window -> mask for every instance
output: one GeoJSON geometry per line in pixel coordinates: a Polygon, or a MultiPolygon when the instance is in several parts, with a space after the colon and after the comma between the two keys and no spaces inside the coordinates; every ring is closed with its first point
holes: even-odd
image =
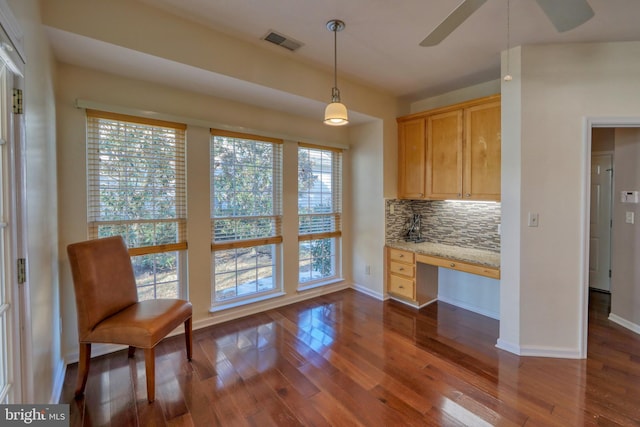
{"type": "Polygon", "coordinates": [[[127,243],[132,260],[140,299],[168,298],[185,297],[183,273],[186,260],[185,134],[186,126],[181,124],[96,111],[87,109],[88,185],[88,203],[89,237],[94,238],[122,235],[127,243]]]}
{"type": "Polygon", "coordinates": [[[281,200],[281,182],[282,144],[281,140],[212,129],[210,154],[211,174],[211,219],[212,223],[213,303],[219,305],[275,294],[282,290],[280,274],[282,205],[281,200]]]}
{"type": "Polygon", "coordinates": [[[342,155],[341,150],[323,148],[300,143],[298,149],[298,203],[299,225],[299,282],[301,286],[309,286],[340,278],[341,274],[340,253],[342,197],[341,193],[342,155]]]}

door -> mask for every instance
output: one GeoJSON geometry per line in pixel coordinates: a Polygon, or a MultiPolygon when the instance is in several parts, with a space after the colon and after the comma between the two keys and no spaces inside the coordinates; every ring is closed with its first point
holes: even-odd
{"type": "Polygon", "coordinates": [[[453,111],[429,116],[427,126],[427,196],[434,199],[462,199],[462,178],[463,116],[463,110],[455,110],[453,111]]]}
{"type": "Polygon", "coordinates": [[[610,291],[611,273],[611,236],[612,214],[612,182],[613,170],[611,154],[593,154],[591,165],[591,194],[590,219],[589,287],[605,291],[610,291]]]}
{"type": "Polygon", "coordinates": [[[475,106],[465,109],[465,123],[464,180],[463,191],[465,200],[500,200],[501,190],[501,103],[498,101],[475,106]]]}
{"type": "Polygon", "coordinates": [[[426,122],[424,118],[418,118],[398,123],[399,141],[399,164],[398,162],[399,190],[398,192],[399,198],[414,199],[420,199],[425,197],[426,189],[425,185],[426,171],[426,149],[425,126],[426,122]]]}

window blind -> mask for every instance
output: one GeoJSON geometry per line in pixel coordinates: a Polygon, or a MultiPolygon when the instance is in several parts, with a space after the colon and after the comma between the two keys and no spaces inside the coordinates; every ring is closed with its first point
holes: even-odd
{"type": "Polygon", "coordinates": [[[282,242],[281,230],[282,216],[282,140],[216,129],[211,129],[211,194],[212,250],[219,250],[250,247],[282,242]]]}
{"type": "Polygon", "coordinates": [[[186,125],[177,123],[92,110],[87,110],[88,220],[90,238],[123,235],[132,255],[141,255],[186,249],[186,198],[185,153],[186,125]]]}
{"type": "Polygon", "coordinates": [[[337,237],[341,237],[342,197],[342,150],[338,149],[317,146],[303,143],[299,143],[298,156],[298,182],[299,241],[304,241],[337,237]]]}

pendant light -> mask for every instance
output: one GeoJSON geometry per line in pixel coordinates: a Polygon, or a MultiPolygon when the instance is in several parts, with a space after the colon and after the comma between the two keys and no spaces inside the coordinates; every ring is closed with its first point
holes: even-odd
{"type": "Polygon", "coordinates": [[[324,124],[336,126],[346,125],[348,122],[348,115],[346,106],[340,102],[340,92],[337,86],[337,33],[345,28],[345,23],[340,20],[334,19],[327,22],[326,26],[328,30],[334,32],[334,87],[332,88],[331,103],[328,104],[325,110],[324,124]]]}

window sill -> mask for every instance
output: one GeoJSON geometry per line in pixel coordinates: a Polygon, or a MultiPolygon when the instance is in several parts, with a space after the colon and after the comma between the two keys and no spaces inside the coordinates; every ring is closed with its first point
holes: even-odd
{"type": "Polygon", "coordinates": [[[210,313],[218,312],[251,304],[287,295],[285,294],[287,293],[280,291],[276,292],[253,297],[249,297],[245,299],[240,299],[224,303],[220,303],[213,306],[209,309],[210,313]]]}
{"type": "Polygon", "coordinates": [[[342,282],[344,282],[344,278],[332,278],[334,279],[330,279],[323,281],[314,282],[309,284],[299,285],[297,290],[298,292],[302,292],[334,284],[342,282]]]}

